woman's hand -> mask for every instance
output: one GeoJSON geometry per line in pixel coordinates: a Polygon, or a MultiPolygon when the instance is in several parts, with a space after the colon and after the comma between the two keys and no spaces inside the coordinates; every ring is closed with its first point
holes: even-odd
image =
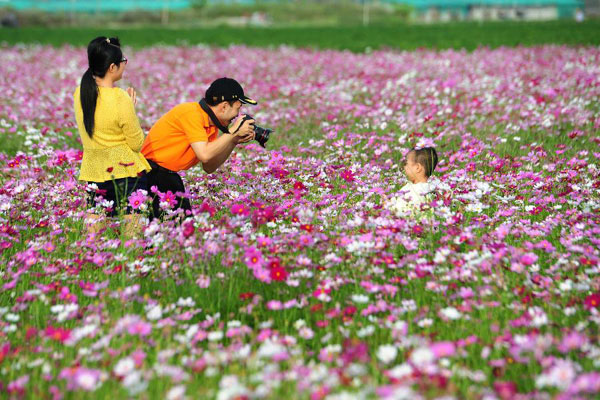
{"type": "Polygon", "coordinates": [[[135,107],[137,104],[137,96],[136,92],[132,87],[128,87],[126,91],[127,93],[131,98],[134,105],[135,107]]]}

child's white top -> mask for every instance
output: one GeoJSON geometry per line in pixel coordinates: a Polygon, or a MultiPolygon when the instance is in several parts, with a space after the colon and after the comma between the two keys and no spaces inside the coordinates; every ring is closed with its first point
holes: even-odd
{"type": "Polygon", "coordinates": [[[402,187],[398,193],[398,195],[391,198],[386,202],[385,206],[391,211],[396,214],[403,214],[409,211],[415,210],[419,210],[421,204],[427,202],[426,195],[430,193],[434,190],[434,186],[429,182],[425,182],[423,183],[409,183],[402,187]]]}

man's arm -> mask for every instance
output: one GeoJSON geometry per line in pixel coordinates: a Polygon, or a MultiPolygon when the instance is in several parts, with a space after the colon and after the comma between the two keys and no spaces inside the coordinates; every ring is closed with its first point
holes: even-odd
{"type": "MultiPolygon", "coordinates": [[[[235,134],[222,134],[214,142],[194,142],[190,144],[197,157],[202,164],[204,171],[208,173],[212,173],[226,161],[237,144],[247,142],[254,139],[253,120],[243,122],[243,125],[237,130],[235,134]]],[[[234,128],[238,128],[239,124],[234,124],[234,128]]]]}
{"type": "Polygon", "coordinates": [[[202,165],[205,172],[210,173],[214,172],[217,168],[225,162],[237,144],[234,135],[227,134],[223,134],[214,141],[212,142],[197,142],[191,143],[191,146],[202,165]]]}

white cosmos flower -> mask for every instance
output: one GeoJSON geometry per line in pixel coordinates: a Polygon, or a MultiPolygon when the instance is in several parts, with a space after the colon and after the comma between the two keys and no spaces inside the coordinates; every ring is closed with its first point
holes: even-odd
{"type": "Polygon", "coordinates": [[[465,210],[469,212],[481,213],[483,210],[483,205],[480,203],[470,203],[466,206],[465,210]]]}
{"type": "Polygon", "coordinates": [[[221,331],[214,331],[209,333],[208,333],[207,337],[209,341],[218,341],[222,339],[223,337],[223,332],[221,331]]]}
{"type": "Polygon", "coordinates": [[[166,400],[184,400],[188,397],[185,396],[186,387],[183,385],[178,385],[169,390],[169,391],[166,396],[166,400]]]}
{"type": "Polygon", "coordinates": [[[247,397],[249,393],[248,389],[241,384],[236,376],[229,375],[222,378],[219,384],[219,391],[217,395],[217,400],[232,400],[238,398],[242,398],[247,397]]]}
{"type": "Polygon", "coordinates": [[[114,374],[118,376],[123,377],[131,373],[135,368],[135,364],[134,360],[129,357],[128,357],[121,359],[115,366],[113,370],[114,374]]]}
{"type": "Polygon", "coordinates": [[[162,309],[160,305],[156,304],[149,309],[146,315],[148,319],[152,321],[155,320],[162,318],[162,309]]]}
{"type": "Polygon", "coordinates": [[[576,313],[577,309],[574,307],[568,307],[563,310],[563,313],[568,316],[573,315],[576,313]]]}
{"type": "Polygon", "coordinates": [[[194,307],[195,305],[195,301],[190,297],[185,298],[185,299],[180,297],[177,302],[177,306],[184,307],[194,307]]]}
{"type": "Polygon", "coordinates": [[[562,291],[569,291],[573,289],[573,282],[569,279],[568,279],[559,284],[559,289],[562,291]]]}
{"type": "Polygon", "coordinates": [[[540,327],[546,325],[548,322],[548,318],[546,314],[542,308],[536,306],[528,309],[528,313],[531,318],[531,326],[536,327],[540,327]]]}
{"type": "Polygon", "coordinates": [[[97,389],[99,385],[99,381],[97,375],[90,371],[85,370],[79,372],[76,378],[76,382],[78,386],[84,390],[93,391],[97,389]]]}
{"type": "Polygon", "coordinates": [[[303,319],[299,319],[294,323],[294,327],[298,330],[305,326],[306,324],[306,323],[303,319]]]}
{"type": "Polygon", "coordinates": [[[360,304],[364,304],[369,302],[369,297],[365,295],[361,294],[353,294],[351,298],[353,302],[360,304]]]}
{"type": "Polygon", "coordinates": [[[146,390],[147,386],[148,386],[148,382],[142,380],[142,375],[140,371],[133,371],[123,378],[122,384],[128,391],[131,396],[134,396],[146,390]]]}
{"type": "Polygon", "coordinates": [[[431,364],[435,360],[435,356],[433,352],[427,347],[421,347],[414,350],[411,355],[410,358],[412,362],[416,367],[421,368],[425,367],[431,364]]]}
{"type": "Polygon", "coordinates": [[[282,345],[267,338],[262,344],[258,350],[258,358],[270,358],[278,354],[284,353],[287,349],[282,345]]]}
{"type": "Polygon", "coordinates": [[[10,322],[18,322],[20,318],[18,314],[10,313],[9,313],[5,315],[5,319],[10,322]]]}
{"type": "Polygon", "coordinates": [[[417,323],[419,327],[428,327],[432,325],[433,324],[433,320],[430,318],[424,318],[417,323]]]}
{"type": "Polygon", "coordinates": [[[375,328],[373,325],[369,325],[365,327],[356,332],[357,336],[361,338],[370,336],[375,332],[375,328]]]}
{"type": "Polygon", "coordinates": [[[310,339],[314,337],[314,333],[312,329],[306,326],[303,327],[299,329],[299,336],[303,338],[304,339],[310,339]]]}
{"type": "Polygon", "coordinates": [[[413,367],[409,364],[405,363],[398,365],[390,370],[389,369],[388,373],[390,377],[395,379],[400,380],[406,377],[410,377],[414,371],[413,367]]]}
{"type": "Polygon", "coordinates": [[[452,307],[448,307],[441,310],[440,309],[440,314],[446,318],[451,320],[455,320],[459,319],[463,316],[462,315],[456,308],[452,307]]]}
{"type": "Polygon", "coordinates": [[[384,364],[388,364],[393,361],[396,357],[398,352],[396,346],[388,344],[384,345],[380,345],[378,349],[376,355],[379,360],[384,364]]]}

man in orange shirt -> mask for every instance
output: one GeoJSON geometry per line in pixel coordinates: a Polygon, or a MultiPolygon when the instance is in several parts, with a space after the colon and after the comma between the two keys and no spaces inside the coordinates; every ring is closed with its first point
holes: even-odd
{"type": "Polygon", "coordinates": [[[234,148],[241,143],[246,143],[254,139],[254,121],[238,118],[230,129],[228,127],[237,116],[243,103],[254,105],[258,103],[246,96],[240,84],[232,78],[219,78],[213,82],[207,90],[203,99],[199,102],[190,102],[177,105],[159,119],[153,126],[146,137],[141,151],[152,167],[152,171],[147,174],[149,189],[154,186],[153,215],[158,218],[162,213],[161,208],[183,209],[186,215],[191,215],[191,205],[189,199],[184,195],[185,189],[182,179],[177,172],[188,169],[201,162],[205,172],[212,173],[227,160],[234,148]],[[218,130],[228,134],[218,136],[218,130]]]}

